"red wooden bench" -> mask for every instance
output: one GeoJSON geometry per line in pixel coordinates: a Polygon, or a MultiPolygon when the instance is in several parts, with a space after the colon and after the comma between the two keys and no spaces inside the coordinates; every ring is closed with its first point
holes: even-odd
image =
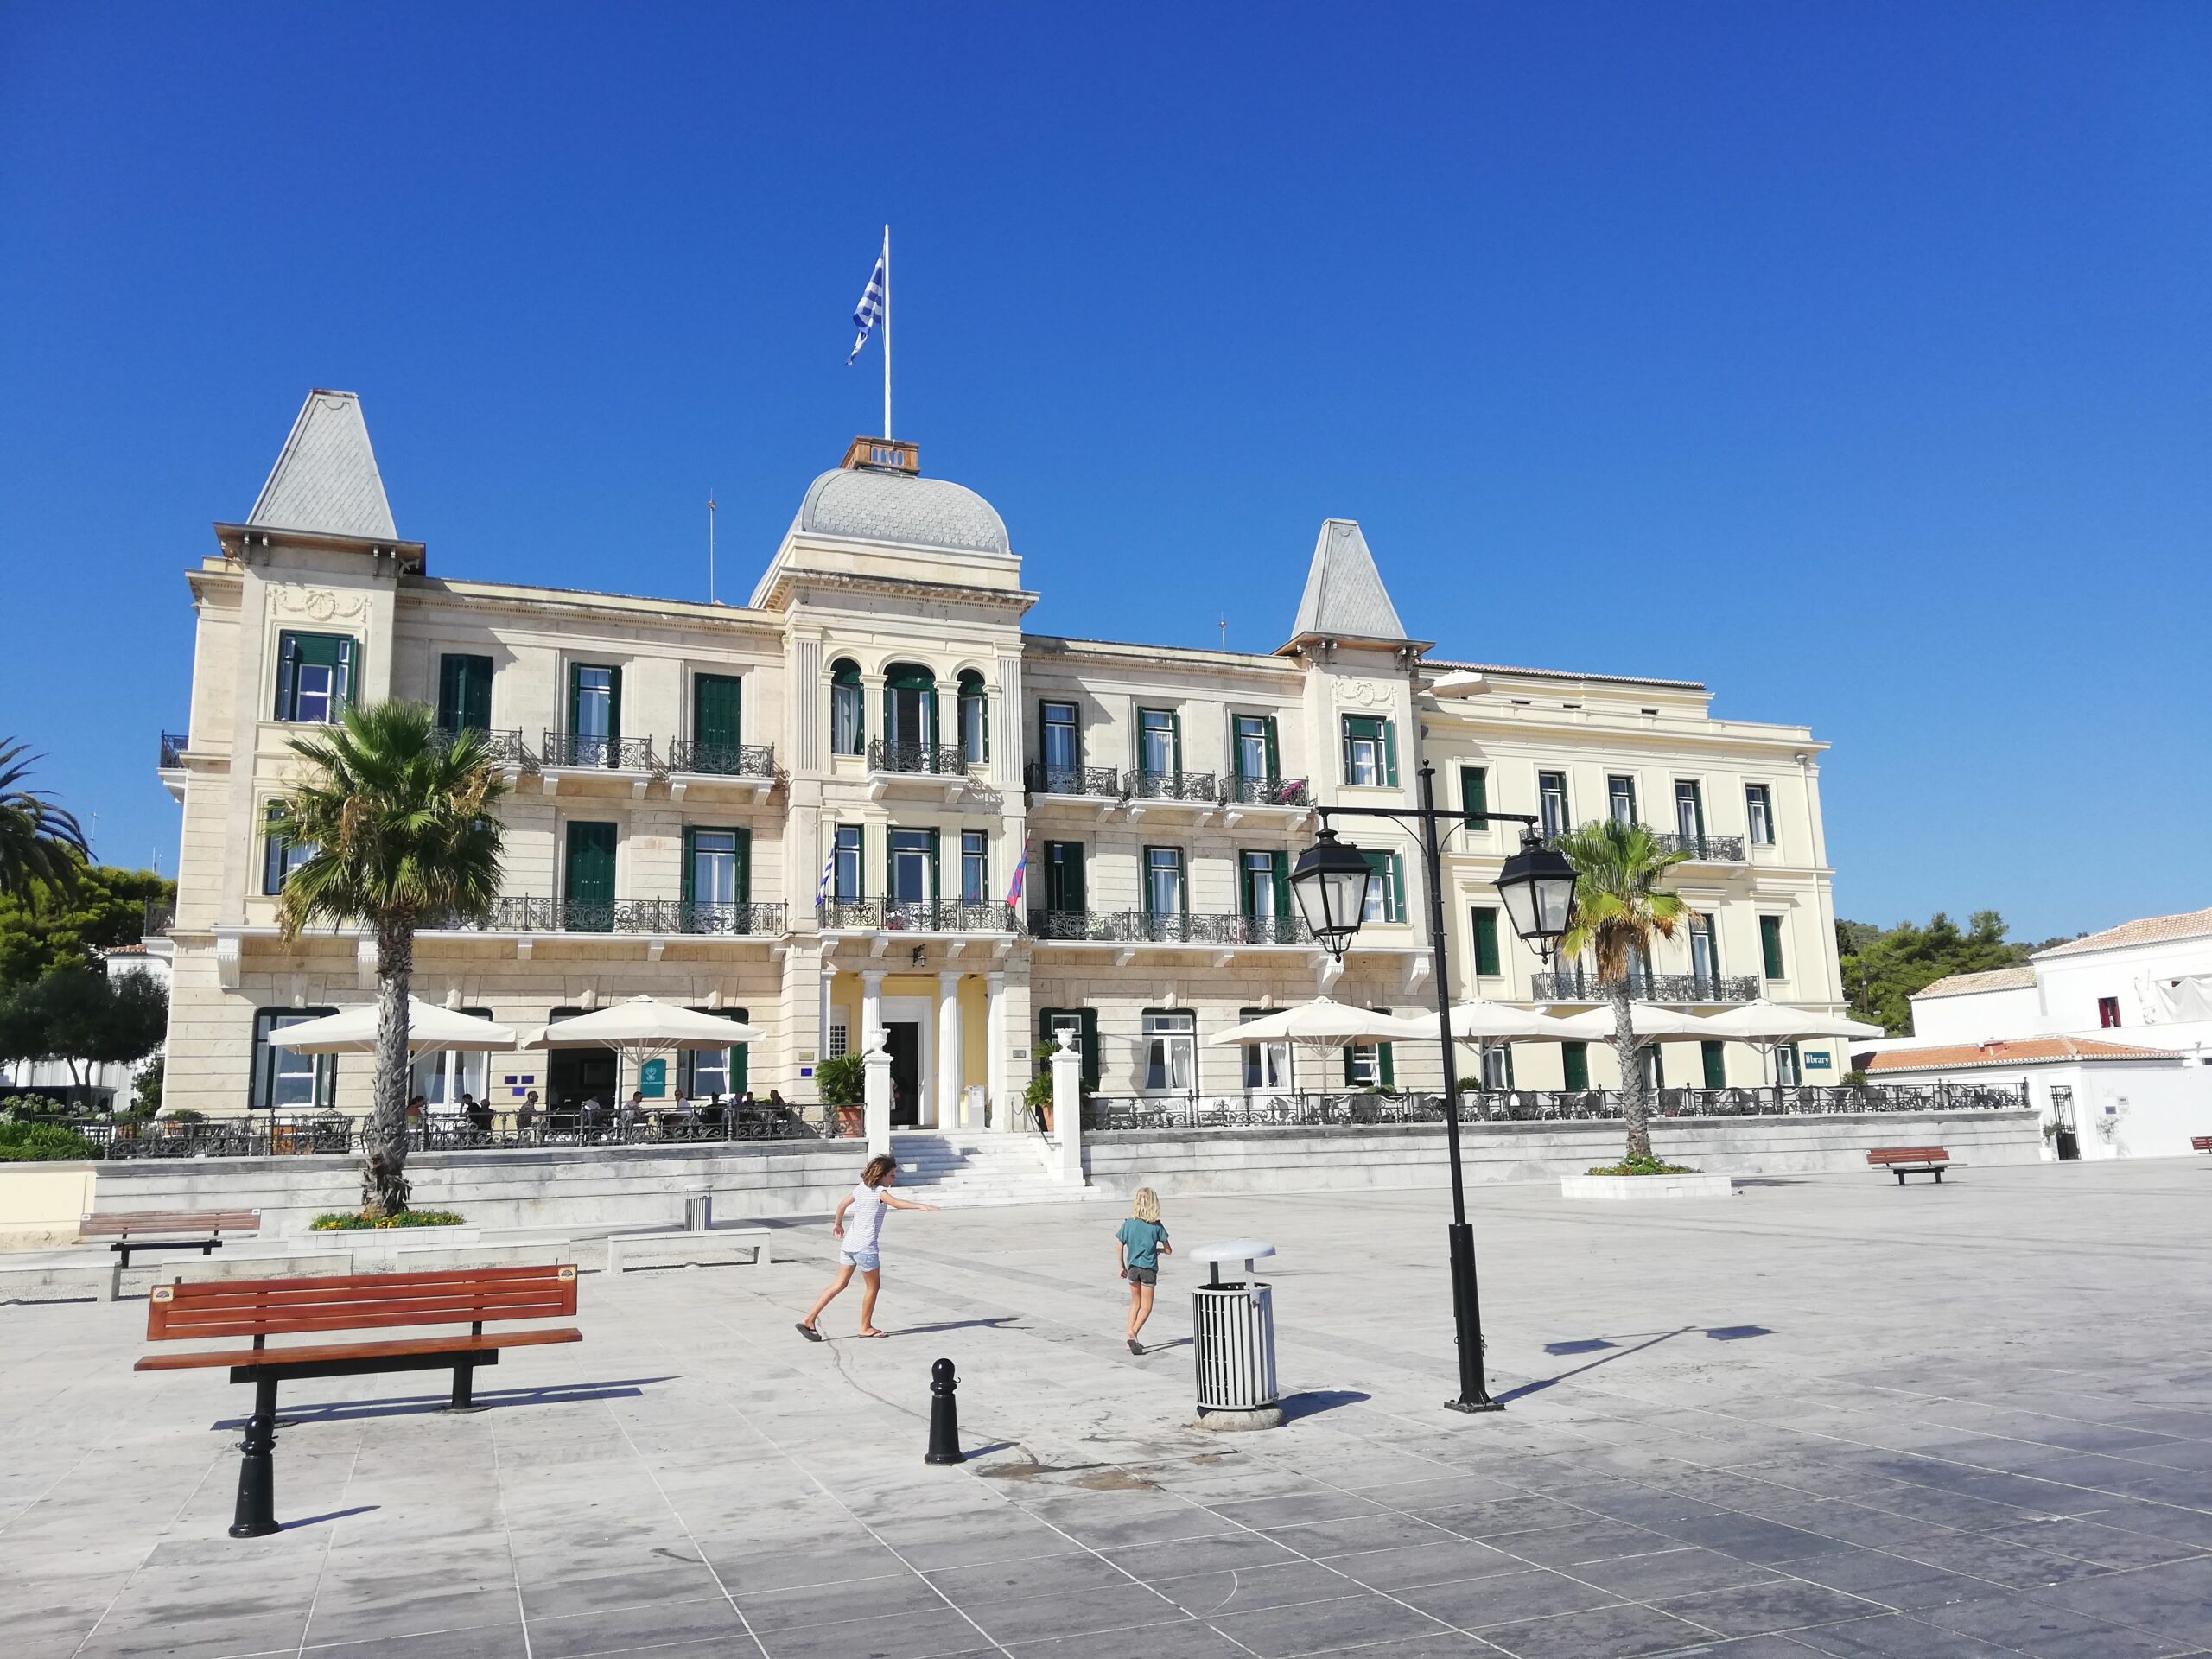
{"type": "Polygon", "coordinates": [[[2212,1153],[2212,1135],[2192,1136],[2190,1144],[2195,1152],[2212,1153]]]}
{"type": "Polygon", "coordinates": [[[563,1265],[496,1268],[433,1272],[157,1285],[151,1292],[147,1336],[149,1341],[251,1338],[251,1346],[147,1355],[136,1363],[138,1372],[228,1367],[232,1382],[254,1382],[256,1403],[246,1427],[232,1536],[251,1538],[275,1531],[272,1458],[278,1383],[286,1379],[452,1369],[451,1409],[472,1408],[474,1370],[498,1363],[501,1349],[580,1341],[582,1333],[573,1326],[485,1332],[486,1323],[574,1318],[577,1310],[576,1268],[563,1265]],[[467,1332],[268,1347],[270,1336],[464,1325],[467,1332]]]}
{"type": "Polygon", "coordinates": [[[169,1249],[199,1249],[205,1257],[224,1243],[223,1233],[248,1234],[258,1231],[261,1216],[257,1209],[200,1211],[129,1211],[85,1214],[80,1220],[79,1240],[115,1237],[111,1250],[120,1254],[120,1266],[128,1268],[131,1252],[169,1249]]]}
{"type": "Polygon", "coordinates": [[[1895,1174],[1901,1187],[1908,1173],[1931,1173],[1939,1185],[1949,1160],[1947,1150],[1939,1147],[1911,1147],[1869,1149],[1866,1160],[1871,1166],[1889,1168],[1895,1174]]]}

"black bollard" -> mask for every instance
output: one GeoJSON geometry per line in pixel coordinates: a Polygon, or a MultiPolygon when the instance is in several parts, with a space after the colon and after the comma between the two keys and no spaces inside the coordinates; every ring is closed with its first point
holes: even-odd
{"type": "Polygon", "coordinates": [[[273,1446],[276,1438],[276,1378],[265,1374],[257,1378],[254,1411],[248,1420],[240,1448],[243,1455],[231,1536],[239,1538],[258,1537],[280,1530],[273,1513],[273,1446]]]}
{"type": "Polygon", "coordinates": [[[957,1465],[962,1461],[955,1391],[957,1386],[953,1362],[947,1358],[938,1358],[932,1366],[931,1403],[929,1446],[925,1460],[929,1465],[957,1465]]]}

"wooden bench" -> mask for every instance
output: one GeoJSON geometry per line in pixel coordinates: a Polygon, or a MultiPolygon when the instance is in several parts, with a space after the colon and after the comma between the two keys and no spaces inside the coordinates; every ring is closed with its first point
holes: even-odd
{"type": "Polygon", "coordinates": [[[260,1214],[257,1209],[203,1211],[176,1211],[89,1213],[81,1217],[79,1241],[107,1237],[117,1239],[110,1249],[120,1254],[122,1267],[129,1268],[131,1251],[198,1248],[205,1257],[225,1243],[222,1234],[254,1234],[260,1229],[260,1214]]]}
{"type": "Polygon", "coordinates": [[[1908,1173],[1931,1173],[1939,1185],[1949,1160],[1948,1152],[1941,1147],[1911,1147],[1869,1149],[1866,1160],[1871,1166],[1889,1168],[1896,1176],[1901,1187],[1908,1173]]]}
{"type": "Polygon", "coordinates": [[[2212,1135],[2192,1136],[2190,1143],[2194,1152],[2212,1153],[2212,1135]]]}
{"type": "Polygon", "coordinates": [[[450,1369],[454,1376],[448,1409],[472,1408],[474,1370],[498,1362],[501,1349],[580,1341],[582,1333],[572,1326],[485,1333],[486,1322],[574,1318],[577,1309],[576,1268],[565,1264],[418,1273],[179,1283],[157,1286],[150,1292],[148,1341],[251,1338],[251,1347],[147,1355],[136,1363],[138,1372],[228,1367],[232,1382],[256,1384],[255,1404],[245,1431],[232,1537],[252,1537],[275,1531],[272,1458],[278,1383],[286,1379],[450,1369]],[[270,1347],[270,1336],[465,1325],[467,1332],[270,1347]]]}

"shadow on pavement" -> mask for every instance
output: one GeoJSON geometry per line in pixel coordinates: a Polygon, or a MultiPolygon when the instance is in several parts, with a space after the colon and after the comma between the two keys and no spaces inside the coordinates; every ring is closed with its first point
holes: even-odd
{"type": "Polygon", "coordinates": [[[315,1525],[335,1521],[375,1511],[382,1506],[374,1504],[366,1504],[288,1522],[283,1522],[280,1529],[288,1532],[315,1525]]]}
{"type": "MultiPolygon", "coordinates": [[[[646,1386],[680,1380],[673,1375],[601,1382],[583,1382],[490,1390],[477,1388],[473,1397],[476,1408],[547,1403],[567,1403],[638,1397],[646,1386]]],[[[331,1402],[326,1404],[285,1402],[276,1427],[279,1429],[324,1422],[425,1414],[445,1410],[451,1398],[448,1390],[435,1394],[380,1400],[331,1402]]],[[[219,1419],[210,1427],[219,1432],[243,1431],[246,1419],[242,1417],[219,1419]]]]}
{"type": "Polygon", "coordinates": [[[1283,1397],[1280,1402],[1283,1422],[1289,1423],[1339,1407],[1367,1402],[1372,1397],[1365,1392],[1344,1389],[1308,1391],[1283,1397]]]}
{"type": "Polygon", "coordinates": [[[1643,1333],[1616,1340],[1599,1337],[1546,1344],[1545,1352],[1556,1355],[1573,1355],[1609,1349],[1602,1357],[1552,1377],[1537,1379],[1495,1395],[1501,1403],[1537,1393],[1597,1367],[1648,1350],[1671,1338],[1700,1331],[1713,1340],[1733,1341],[1774,1333],[1770,1328],[1755,1325],[1723,1327],[1686,1326],[1656,1333],[1643,1333]],[[1622,1347],[1621,1340],[1632,1344],[1622,1347]]]}

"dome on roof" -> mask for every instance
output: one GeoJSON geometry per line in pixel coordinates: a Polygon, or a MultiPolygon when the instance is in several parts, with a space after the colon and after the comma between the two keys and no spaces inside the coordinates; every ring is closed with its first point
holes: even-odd
{"type": "Polygon", "coordinates": [[[832,470],[817,477],[804,498],[794,527],[797,532],[1007,556],[1012,553],[1007,531],[997,512],[977,493],[948,480],[863,467],[832,470]]]}

